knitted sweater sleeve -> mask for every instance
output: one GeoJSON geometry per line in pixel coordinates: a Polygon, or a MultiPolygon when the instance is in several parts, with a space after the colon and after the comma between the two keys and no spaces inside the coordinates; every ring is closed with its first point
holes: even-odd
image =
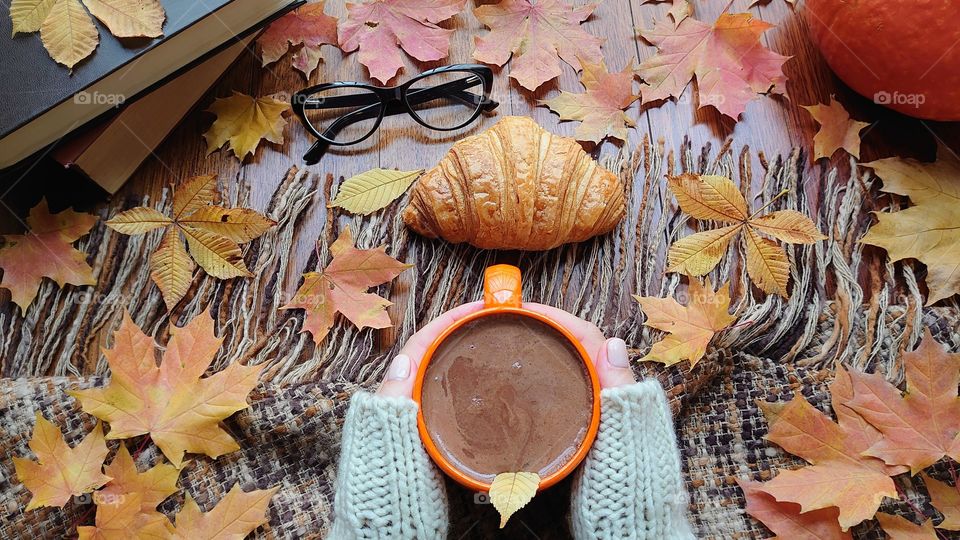
{"type": "Polygon", "coordinates": [[[367,392],[358,392],[353,397],[345,420],[334,502],[334,522],[328,538],[332,540],[349,540],[365,538],[420,539],[446,539],[448,526],[446,495],[442,478],[423,447],[417,431],[417,404],[410,399],[378,396],[367,392]]]}
{"type": "Polygon", "coordinates": [[[594,443],[574,481],[571,515],[573,533],[577,540],[599,539],[676,540],[694,539],[687,518],[687,495],[682,481],[681,466],[671,414],[665,393],[657,380],[649,379],[635,384],[602,390],[600,426],[594,443]]]}

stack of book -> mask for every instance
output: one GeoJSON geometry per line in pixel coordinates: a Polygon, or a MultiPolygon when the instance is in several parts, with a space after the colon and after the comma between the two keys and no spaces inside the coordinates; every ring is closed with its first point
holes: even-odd
{"type": "MultiPolygon", "coordinates": [[[[256,33],[274,19],[302,4],[304,0],[161,0],[167,14],[163,37],[155,39],[120,40],[104,32],[95,52],[71,71],[51,59],[36,34],[18,34],[3,44],[4,58],[0,65],[0,95],[5,103],[0,109],[0,170],[50,156],[86,175],[113,194],[235,60],[251,45],[256,33]]],[[[0,36],[11,36],[12,22],[5,8],[0,19],[0,36]]]]}

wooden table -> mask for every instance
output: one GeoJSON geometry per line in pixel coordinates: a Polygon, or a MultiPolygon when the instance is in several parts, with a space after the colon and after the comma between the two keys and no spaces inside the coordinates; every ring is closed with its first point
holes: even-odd
{"type": "MultiPolygon", "coordinates": [[[[834,93],[856,119],[874,122],[863,137],[863,161],[896,155],[933,159],[936,139],[945,141],[954,148],[960,148],[957,125],[923,122],[894,114],[851,92],[834,77],[808,39],[803,15],[781,0],[750,7],[753,0],[735,0],[731,12],[749,11],[762,20],[777,25],[762,38],[772,50],[794,57],[786,63],[789,99],[763,97],[751,103],[738,123],[709,108],[697,110],[691,84],[682,99],[655,106],[632,105],[627,113],[638,121],[624,146],[630,150],[646,136],[675,150],[687,139],[695,149],[709,142],[717,148],[730,138],[735,151],[746,145],[769,158],[797,146],[810,147],[817,124],[799,105],[826,101],[834,93]]],[[[68,205],[83,207],[110,206],[109,214],[146,195],[155,201],[166,187],[194,175],[212,173],[251,185],[252,206],[262,210],[292,164],[303,167],[300,157],[313,142],[296,119],[290,118],[282,145],[263,144],[243,165],[226,149],[207,156],[203,133],[211,124],[213,115],[203,112],[215,97],[227,96],[234,90],[255,96],[278,94],[286,96],[312,83],[339,80],[369,81],[355,54],[345,55],[334,46],[323,46],[323,62],[309,82],[290,66],[289,56],[266,68],[261,68],[258,56],[249,50],[118,193],[108,201],[94,188],[82,187],[55,165],[41,163],[9,189],[3,198],[2,232],[16,232],[28,210],[44,194],[56,210],[68,205]]],[[[539,100],[554,96],[561,90],[582,92],[576,72],[564,63],[562,77],[545,84],[535,93],[528,92],[509,78],[510,63],[496,70],[493,97],[501,103],[496,114],[457,134],[429,133],[405,116],[386,117],[378,133],[359,146],[331,150],[311,171],[341,179],[374,167],[409,169],[433,167],[456,139],[490,126],[502,115],[530,115],[549,130],[571,135],[577,123],[561,123],[548,108],[535,106],[539,100]]],[[[607,66],[613,71],[653,56],[657,50],[635,37],[637,28],[646,28],[665,16],[670,3],[643,4],[643,0],[604,0],[584,26],[587,31],[605,39],[603,50],[607,66]]],[[[455,29],[447,61],[419,65],[409,61],[395,81],[401,82],[420,71],[448,63],[471,62],[474,37],[487,31],[472,14],[473,1],[467,10],[443,25],[455,29]]],[[[303,269],[326,222],[325,205],[317,204],[301,225],[306,229],[291,252],[293,268],[303,269]]],[[[726,2],[694,0],[696,19],[714,21],[726,2]]],[[[807,163],[811,169],[828,166],[849,167],[848,157],[840,152],[830,163],[807,163]]],[[[620,145],[609,142],[588,150],[598,157],[619,152],[620,145]]],[[[327,0],[327,13],[343,18],[346,9],[342,0],[327,0]]],[[[285,277],[287,290],[294,291],[299,281],[299,271],[285,277]]],[[[763,164],[755,156],[755,170],[763,164]]]]}

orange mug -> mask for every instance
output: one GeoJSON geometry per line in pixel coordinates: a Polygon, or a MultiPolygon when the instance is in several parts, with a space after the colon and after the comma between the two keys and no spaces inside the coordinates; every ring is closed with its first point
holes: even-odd
{"type": "Polygon", "coordinates": [[[445,329],[433,342],[427,350],[418,369],[413,390],[413,399],[418,403],[418,430],[428,453],[436,464],[448,475],[463,486],[478,491],[488,492],[491,484],[479,481],[460,470],[440,452],[427,429],[422,409],[422,392],[425,373],[434,354],[442,342],[458,329],[469,322],[492,315],[511,314],[533,318],[552,327],[566,338],[574,346],[585,366],[592,385],[593,397],[591,418],[586,435],[570,459],[554,472],[541,479],[538,490],[543,490],[553,485],[571,473],[585,457],[595,438],[600,420],[600,389],[598,376],[588,353],[572,333],[559,323],[540,313],[523,308],[521,297],[521,273],[518,267],[502,264],[486,268],[484,276],[484,308],[461,319],[445,329]]]}

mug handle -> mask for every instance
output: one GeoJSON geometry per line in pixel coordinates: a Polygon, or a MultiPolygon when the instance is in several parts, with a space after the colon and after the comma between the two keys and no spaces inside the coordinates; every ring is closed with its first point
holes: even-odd
{"type": "Polygon", "coordinates": [[[484,275],[484,304],[486,308],[501,307],[520,308],[522,303],[521,291],[522,287],[521,270],[516,266],[504,264],[499,264],[486,268],[484,275]]]}

